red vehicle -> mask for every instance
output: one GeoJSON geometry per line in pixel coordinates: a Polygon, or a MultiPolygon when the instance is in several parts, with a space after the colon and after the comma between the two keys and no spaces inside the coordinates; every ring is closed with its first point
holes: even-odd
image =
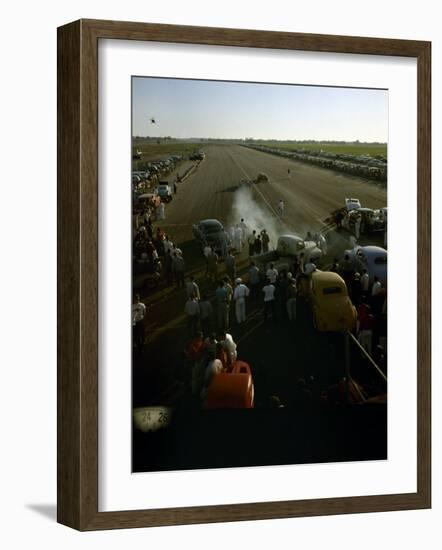
{"type": "Polygon", "coordinates": [[[234,408],[242,409],[254,407],[254,386],[250,367],[247,363],[237,360],[229,371],[222,372],[214,376],[208,388],[205,404],[205,409],[234,408]]]}

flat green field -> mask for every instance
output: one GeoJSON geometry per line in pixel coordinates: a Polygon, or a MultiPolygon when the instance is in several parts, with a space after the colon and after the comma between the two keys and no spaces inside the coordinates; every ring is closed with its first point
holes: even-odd
{"type": "Polygon", "coordinates": [[[307,143],[300,143],[272,141],[268,141],[266,142],[258,142],[262,145],[288,150],[300,149],[301,148],[308,149],[312,151],[317,151],[321,150],[338,154],[365,155],[377,156],[378,155],[387,155],[387,144],[369,143],[356,143],[352,142],[344,143],[321,143],[317,142],[307,143]]]}

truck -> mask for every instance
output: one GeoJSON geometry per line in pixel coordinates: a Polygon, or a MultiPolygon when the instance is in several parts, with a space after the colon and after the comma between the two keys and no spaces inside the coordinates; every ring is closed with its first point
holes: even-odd
{"type": "Polygon", "coordinates": [[[305,262],[311,259],[316,263],[321,258],[323,253],[315,241],[311,241],[305,240],[301,237],[295,234],[285,234],[278,238],[276,249],[265,253],[254,256],[253,260],[259,269],[265,273],[271,262],[278,271],[286,270],[290,272],[295,257],[299,259],[301,253],[303,253],[305,262]]]}

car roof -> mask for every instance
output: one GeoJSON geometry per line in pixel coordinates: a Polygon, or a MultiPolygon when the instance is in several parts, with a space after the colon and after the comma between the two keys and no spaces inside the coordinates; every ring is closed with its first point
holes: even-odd
{"type": "Polygon", "coordinates": [[[377,254],[378,255],[387,255],[387,250],[381,247],[373,245],[369,245],[358,248],[358,251],[366,252],[371,255],[377,254]]]}
{"type": "Polygon", "coordinates": [[[215,219],[204,219],[206,220],[201,220],[199,223],[199,225],[216,225],[222,227],[222,223],[215,219]]]}
{"type": "Polygon", "coordinates": [[[312,280],[314,283],[315,287],[322,288],[332,286],[338,286],[342,287],[345,286],[345,282],[340,275],[334,272],[317,270],[312,273],[312,280]]]}

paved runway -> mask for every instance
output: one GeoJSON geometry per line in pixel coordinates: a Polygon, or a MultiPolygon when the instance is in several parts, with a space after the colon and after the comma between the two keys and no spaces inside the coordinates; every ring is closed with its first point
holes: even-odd
{"type": "Polygon", "coordinates": [[[261,222],[273,225],[275,235],[284,231],[293,231],[303,234],[307,230],[319,230],[325,218],[335,209],[344,205],[345,196],[358,197],[364,207],[377,208],[387,205],[387,191],[377,184],[361,178],[310,165],[254,150],[238,145],[210,145],[205,147],[206,157],[195,172],[181,185],[175,198],[167,207],[165,228],[178,243],[191,239],[191,225],[203,218],[216,218],[226,225],[238,222],[238,217],[251,218],[250,225],[261,222]],[[270,181],[251,185],[248,191],[239,187],[240,179],[254,179],[261,171],[268,175],[270,181]],[[278,219],[277,204],[282,199],[285,204],[283,220],[278,219]]]}

